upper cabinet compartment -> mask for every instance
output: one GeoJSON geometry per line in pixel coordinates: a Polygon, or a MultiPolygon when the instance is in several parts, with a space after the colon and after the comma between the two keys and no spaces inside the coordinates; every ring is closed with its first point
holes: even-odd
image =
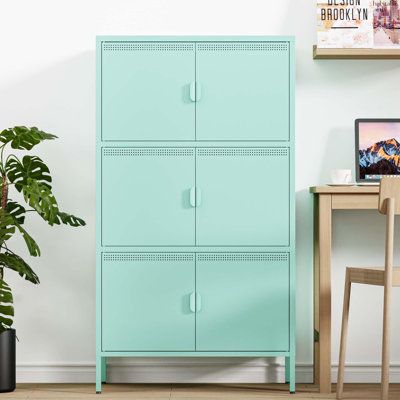
{"type": "Polygon", "coordinates": [[[196,134],[197,140],[236,140],[285,141],[289,140],[289,117],[290,113],[289,88],[289,42],[203,42],[197,44],[196,53],[196,77],[198,93],[196,107],[196,134]]]}
{"type": "Polygon", "coordinates": [[[195,104],[190,96],[195,80],[195,44],[186,42],[103,42],[102,47],[102,66],[101,83],[102,87],[101,124],[102,140],[109,141],[172,140],[195,140],[195,104]]]}

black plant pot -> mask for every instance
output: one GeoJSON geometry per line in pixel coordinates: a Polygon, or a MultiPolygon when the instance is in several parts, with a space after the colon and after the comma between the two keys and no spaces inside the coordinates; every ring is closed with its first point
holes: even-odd
{"type": "Polygon", "coordinates": [[[15,329],[8,329],[0,334],[0,392],[11,392],[15,390],[16,384],[16,333],[15,329]]]}

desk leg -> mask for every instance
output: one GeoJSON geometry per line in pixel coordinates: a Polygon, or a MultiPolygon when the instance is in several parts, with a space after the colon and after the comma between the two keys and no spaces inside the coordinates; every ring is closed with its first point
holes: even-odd
{"type": "Polygon", "coordinates": [[[314,213],[315,211],[314,226],[315,231],[314,236],[314,288],[315,290],[314,297],[314,382],[320,386],[320,393],[331,393],[331,265],[332,221],[332,196],[329,194],[320,194],[319,196],[315,196],[314,213]]]}

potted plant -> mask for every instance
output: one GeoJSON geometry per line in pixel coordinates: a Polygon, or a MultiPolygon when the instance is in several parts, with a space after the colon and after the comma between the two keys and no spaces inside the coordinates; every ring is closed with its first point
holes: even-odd
{"type": "Polygon", "coordinates": [[[12,270],[16,272],[24,279],[34,284],[39,284],[39,278],[24,259],[11,250],[7,242],[15,234],[20,234],[25,241],[29,254],[34,257],[40,256],[40,250],[38,245],[25,228],[25,217],[27,212],[37,212],[50,226],[64,224],[76,227],[86,225],[83,220],[70,214],[60,211],[57,201],[52,192],[50,171],[46,165],[38,156],[26,154],[21,158],[11,152],[5,150],[30,150],[35,146],[46,140],[54,140],[56,136],[42,131],[35,127],[18,126],[13,128],[5,129],[0,134],[0,295],[0,392],[13,391],[15,387],[15,331],[12,327],[14,312],[12,290],[5,280],[5,270],[12,270]],[[21,203],[16,199],[21,198],[21,203]]]}

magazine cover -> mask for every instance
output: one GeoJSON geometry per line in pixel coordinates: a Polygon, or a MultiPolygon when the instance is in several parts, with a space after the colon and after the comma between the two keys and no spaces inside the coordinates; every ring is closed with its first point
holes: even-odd
{"type": "Polygon", "coordinates": [[[317,46],[321,48],[371,48],[374,46],[373,13],[372,0],[317,0],[317,46]]]}
{"type": "Polygon", "coordinates": [[[373,31],[374,47],[379,48],[391,48],[396,47],[400,48],[400,8],[397,0],[391,0],[389,1],[372,1],[373,15],[373,31]]]}

